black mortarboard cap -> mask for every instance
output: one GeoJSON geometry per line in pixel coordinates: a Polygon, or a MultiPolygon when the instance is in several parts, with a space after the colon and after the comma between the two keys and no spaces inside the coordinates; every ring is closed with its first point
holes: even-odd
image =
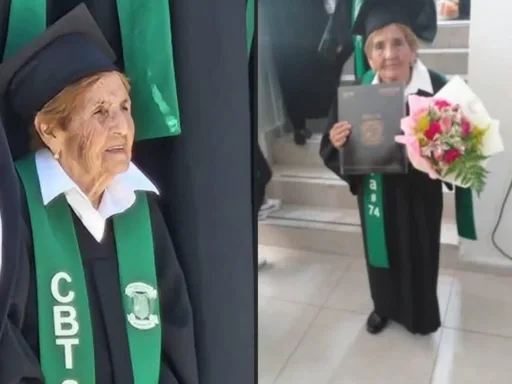
{"type": "Polygon", "coordinates": [[[361,35],[366,39],[371,33],[388,25],[395,23],[406,25],[414,32],[419,39],[430,42],[434,39],[437,32],[437,14],[434,0],[365,0],[362,5],[353,26],[352,31],[353,35],[361,35]]]}
{"type": "Polygon", "coordinates": [[[33,118],[40,109],[67,86],[81,79],[99,72],[115,70],[115,54],[104,37],[85,5],[81,4],[51,26],[47,30],[8,59],[0,67],[0,91],[5,105],[19,116],[33,118]]]}
{"type": "Polygon", "coordinates": [[[0,93],[2,110],[5,120],[7,133],[12,153],[15,158],[27,153],[29,144],[29,135],[28,130],[35,116],[42,108],[48,102],[60,93],[66,87],[84,78],[97,73],[116,70],[114,63],[116,58],[114,53],[85,5],[81,4],[60,19],[54,24],[47,28],[45,32],[26,45],[0,65],[0,93]]]}

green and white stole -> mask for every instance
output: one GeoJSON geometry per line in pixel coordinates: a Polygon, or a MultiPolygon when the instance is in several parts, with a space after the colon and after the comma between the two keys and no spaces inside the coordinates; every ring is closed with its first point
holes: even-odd
{"type": "MultiPolygon", "coordinates": [[[[43,204],[34,155],[32,154],[15,163],[25,189],[32,226],[37,286],[40,355],[40,361],[46,384],[95,384],[95,364],[94,345],[87,287],[81,256],[70,209],[64,196],[60,196],[46,206],[43,204]]],[[[145,194],[138,194],[135,205],[113,219],[120,279],[120,289],[124,298],[124,306],[126,313],[126,326],[135,384],[154,384],[159,382],[161,355],[161,327],[151,222],[147,200],[145,194]]]]}
{"type": "MultiPolygon", "coordinates": [[[[368,257],[369,265],[378,268],[389,268],[389,260],[386,242],[385,225],[385,208],[383,205],[383,178],[381,174],[372,174],[364,177],[363,182],[363,202],[364,228],[366,240],[366,250],[368,257]]],[[[459,236],[471,240],[476,240],[476,230],[473,213],[472,190],[456,187],[455,191],[456,207],[456,216],[458,232],[459,236]]],[[[359,35],[353,38],[354,47],[355,65],[355,73],[357,78],[361,80],[361,84],[365,85],[371,84],[376,73],[366,68],[365,61],[363,39],[359,35]]],[[[364,0],[353,0],[352,5],[352,23],[354,21],[364,0]]]]}
{"type": "MultiPolygon", "coordinates": [[[[118,17],[120,24],[125,70],[131,82],[131,95],[133,103],[133,112],[136,128],[136,140],[143,140],[177,135],[181,133],[180,117],[173,58],[169,0],[134,1],[130,0],[117,0],[118,17]]],[[[2,57],[7,58],[44,31],[47,23],[46,16],[47,5],[46,0],[11,0],[11,5],[6,45],[2,57]]]]}
{"type": "MultiPolygon", "coordinates": [[[[374,267],[381,268],[389,268],[389,261],[386,242],[383,200],[383,182],[381,174],[372,174],[364,177],[363,184],[363,202],[364,206],[362,209],[364,217],[363,219],[366,244],[366,251],[368,256],[369,264],[374,267]]],[[[353,36],[355,73],[357,78],[362,78],[362,84],[370,84],[374,76],[368,75],[365,61],[362,36],[353,36]]],[[[363,0],[352,0],[352,23],[354,23],[360,8],[363,4],[363,0]]]]}

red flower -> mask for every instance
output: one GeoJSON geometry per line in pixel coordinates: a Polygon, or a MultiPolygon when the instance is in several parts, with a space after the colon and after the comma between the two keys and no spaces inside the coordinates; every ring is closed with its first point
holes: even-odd
{"type": "Polygon", "coordinates": [[[472,127],[471,126],[470,122],[463,118],[461,126],[462,132],[462,136],[464,137],[469,135],[472,127]]]}
{"type": "Polygon", "coordinates": [[[448,102],[444,100],[434,100],[434,105],[439,109],[441,109],[451,107],[451,104],[448,102]]]}
{"type": "Polygon", "coordinates": [[[456,160],[461,157],[461,152],[460,152],[456,149],[450,149],[446,151],[444,155],[444,162],[449,165],[453,163],[456,160]]]}
{"type": "Polygon", "coordinates": [[[437,135],[441,133],[441,125],[436,121],[431,121],[429,127],[424,134],[426,138],[430,141],[433,141],[437,135]]]}

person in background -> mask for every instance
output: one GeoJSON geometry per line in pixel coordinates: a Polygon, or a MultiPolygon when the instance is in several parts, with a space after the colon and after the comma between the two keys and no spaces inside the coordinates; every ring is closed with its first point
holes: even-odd
{"type": "MultiPolygon", "coordinates": [[[[258,220],[261,221],[265,220],[269,215],[277,211],[281,208],[281,201],[277,199],[270,199],[266,197],[266,188],[272,177],[272,172],[270,167],[262,152],[262,151],[258,143],[256,153],[256,165],[257,169],[256,190],[256,197],[255,195],[256,202],[255,207],[257,210],[258,220]]],[[[265,265],[267,261],[262,255],[258,255],[258,267],[261,267],[265,265]]]]}
{"type": "Polygon", "coordinates": [[[271,199],[266,196],[266,189],[272,178],[272,171],[258,143],[256,154],[256,161],[258,169],[257,180],[256,206],[258,207],[258,220],[263,221],[268,218],[268,216],[277,211],[281,208],[281,201],[278,199],[271,199]]]}
{"type": "Polygon", "coordinates": [[[438,6],[439,16],[445,20],[469,20],[471,11],[471,0],[438,0],[438,6]]]}
{"type": "MultiPolygon", "coordinates": [[[[366,322],[368,332],[376,334],[382,331],[391,320],[401,324],[410,332],[425,335],[435,332],[441,325],[437,291],[439,264],[441,221],[443,208],[442,183],[411,167],[407,175],[344,176],[340,168],[339,152],[350,137],[352,126],[337,115],[337,102],[335,102],[329,121],[328,131],[322,136],[320,154],[326,166],[349,184],[352,194],[357,196],[361,220],[371,295],[374,307],[366,322]],[[377,196],[378,192],[382,198],[382,210],[377,212],[369,211],[365,202],[368,196],[377,196]],[[368,220],[380,225],[379,231],[365,227],[368,220]],[[373,260],[386,259],[378,265],[373,260]],[[382,235],[378,242],[374,241],[377,235],[382,235]]],[[[368,0],[363,3],[353,27],[353,34],[364,36],[364,51],[374,73],[362,84],[395,83],[406,83],[405,95],[431,96],[440,90],[447,82],[443,76],[427,68],[418,58],[418,38],[432,38],[432,26],[437,27],[436,12],[428,12],[431,16],[430,26],[422,19],[420,28],[418,22],[425,7],[433,7],[432,0],[368,0]]]]}
{"type": "Polygon", "coordinates": [[[471,0],[460,0],[459,11],[459,20],[470,20],[471,12],[471,0]]]}
{"type": "Polygon", "coordinates": [[[268,216],[280,210],[281,206],[281,200],[277,199],[272,199],[265,197],[261,205],[258,213],[258,217],[259,221],[263,221],[268,218],[268,216]]]}
{"type": "Polygon", "coordinates": [[[292,0],[260,0],[267,11],[269,32],[278,83],[279,83],[285,109],[292,129],[294,141],[298,146],[304,146],[312,136],[307,123],[309,119],[318,119],[327,117],[335,92],[333,82],[340,77],[339,67],[336,62],[327,58],[317,50],[326,25],[329,19],[328,9],[334,5],[327,5],[321,0],[304,0],[300,1],[292,0]]]}

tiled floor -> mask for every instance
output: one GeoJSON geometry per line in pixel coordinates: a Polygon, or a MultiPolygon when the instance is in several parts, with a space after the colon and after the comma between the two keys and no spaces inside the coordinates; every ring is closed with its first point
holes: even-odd
{"type": "Polygon", "coordinates": [[[441,271],[439,294],[444,326],[436,334],[425,337],[411,335],[394,323],[380,335],[371,336],[363,329],[366,317],[371,309],[366,272],[362,260],[334,255],[323,255],[269,247],[260,247],[260,252],[267,257],[270,264],[259,272],[259,384],[512,384],[512,278],[445,270],[441,271]]]}

